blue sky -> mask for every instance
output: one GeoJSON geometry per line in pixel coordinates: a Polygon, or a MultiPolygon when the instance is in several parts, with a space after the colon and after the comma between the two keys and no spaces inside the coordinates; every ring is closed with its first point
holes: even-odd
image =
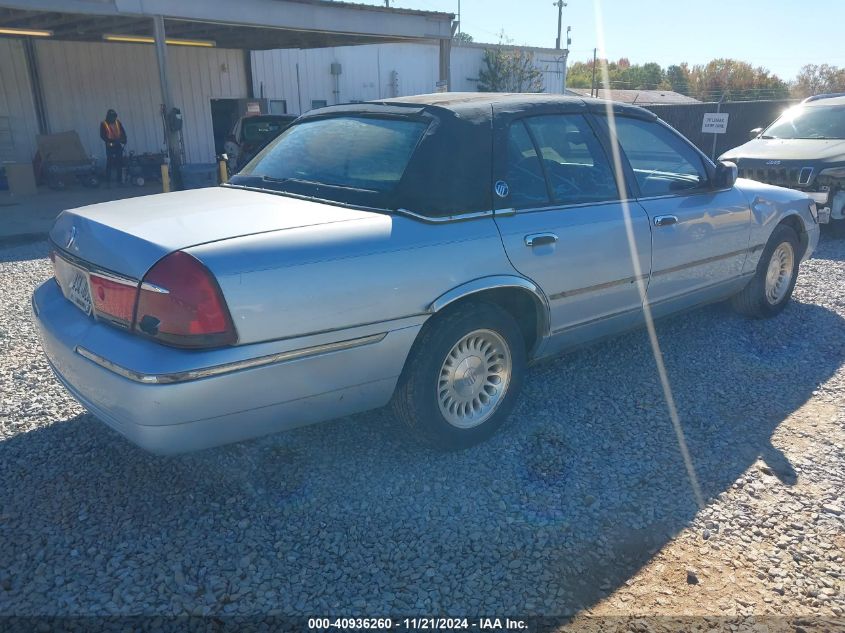
{"type": "MultiPolygon", "coordinates": [[[[845,24],[845,0],[647,0],[602,0],[607,50],[609,58],[627,57],[634,63],[654,61],[664,66],[685,61],[691,64],[704,63],[716,57],[732,57],[765,67],[787,80],[791,80],[805,63],[824,63],[845,66],[845,49],[836,33],[836,24],[845,24]]],[[[554,47],[556,32],[557,10],[550,0],[461,0],[462,28],[478,41],[497,41],[497,35],[502,29],[518,44],[554,47]]],[[[572,59],[585,60],[591,57],[593,47],[597,45],[593,0],[567,0],[568,6],[564,10],[564,31],[567,24],[572,26],[572,59]]],[[[457,13],[458,0],[395,0],[391,6],[457,13]]],[[[375,0],[358,0],[373,4],[384,4],[375,0]]]]}

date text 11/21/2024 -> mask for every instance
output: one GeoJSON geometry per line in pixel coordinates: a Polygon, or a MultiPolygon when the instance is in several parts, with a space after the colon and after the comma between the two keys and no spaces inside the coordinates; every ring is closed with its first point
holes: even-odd
{"type": "Polygon", "coordinates": [[[308,630],[327,631],[334,629],[347,630],[404,630],[408,631],[429,630],[472,630],[487,631],[524,630],[528,628],[527,623],[521,619],[500,618],[494,617],[483,617],[474,619],[466,618],[425,617],[405,618],[396,621],[391,618],[351,618],[308,618],[308,630]]]}

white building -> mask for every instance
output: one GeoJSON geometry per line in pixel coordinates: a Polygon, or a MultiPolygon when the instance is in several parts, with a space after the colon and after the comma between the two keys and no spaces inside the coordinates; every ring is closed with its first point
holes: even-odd
{"type": "MultiPolygon", "coordinates": [[[[229,128],[236,100],[265,97],[271,113],[300,113],[324,105],[433,92],[442,87],[443,40],[409,40],[405,43],[385,43],[298,49],[250,50],[223,47],[167,46],[171,102],[182,110],[185,159],[189,162],[212,162],[229,128]]],[[[0,37],[0,161],[28,162],[34,157],[36,134],[76,130],[87,152],[96,157],[104,153],[98,127],[108,108],[116,109],[129,135],[128,149],[137,153],[162,151],[165,143],[161,105],[163,101],[156,60],[156,47],[149,43],[119,43],[98,37],[82,41],[52,38],[0,37]]],[[[494,45],[453,43],[447,73],[453,91],[476,91],[484,49],[494,45]]],[[[543,71],[546,92],[560,92],[560,50],[532,49],[535,65],[543,71]]]]}
{"type": "MultiPolygon", "coordinates": [[[[278,103],[274,106],[281,112],[301,113],[318,106],[427,93],[437,91],[439,46],[435,43],[384,44],[313,49],[293,49],[251,52],[254,85],[258,96],[262,95],[278,103]],[[331,75],[332,64],[340,63],[340,75],[331,75]]],[[[461,44],[454,42],[451,49],[450,90],[458,92],[476,91],[479,72],[483,66],[484,49],[498,47],[492,44],[461,44]]],[[[545,92],[560,92],[561,52],[553,49],[524,48],[532,53],[534,65],[543,72],[545,92]]]]}

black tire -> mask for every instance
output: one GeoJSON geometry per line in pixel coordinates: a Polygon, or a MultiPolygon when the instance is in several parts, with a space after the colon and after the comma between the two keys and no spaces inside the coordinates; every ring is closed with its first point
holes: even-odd
{"type": "Polygon", "coordinates": [[[396,416],[405,423],[416,436],[426,443],[442,450],[456,450],[468,448],[489,438],[505,423],[517,401],[525,374],[526,362],[525,342],[518,324],[506,311],[491,303],[480,301],[469,301],[449,308],[426,323],[412,348],[397,386],[392,405],[396,416]],[[445,360],[456,345],[468,334],[485,330],[493,332],[507,345],[511,360],[510,376],[503,393],[487,418],[472,428],[461,428],[450,423],[441,410],[439,391],[440,378],[445,360]]]}
{"type": "Polygon", "coordinates": [[[754,318],[768,318],[776,316],[783,310],[791,298],[797,278],[800,258],[801,254],[799,237],[793,229],[785,225],[779,225],[775,229],[764,249],[753,277],[742,291],[732,298],[732,306],[738,313],[754,318]],[[769,265],[775,252],[779,246],[786,242],[792,247],[793,257],[793,263],[790,281],[785,293],[779,300],[772,302],[766,294],[766,278],[769,265]]]}

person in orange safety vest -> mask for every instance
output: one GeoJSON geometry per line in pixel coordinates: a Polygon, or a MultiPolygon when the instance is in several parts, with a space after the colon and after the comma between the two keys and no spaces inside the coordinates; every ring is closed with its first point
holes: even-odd
{"type": "Polygon", "coordinates": [[[123,149],[127,141],[127,137],[125,129],[123,125],[118,118],[115,109],[109,109],[104,120],[100,125],[100,135],[106,146],[106,181],[110,184],[112,170],[116,171],[116,181],[120,182],[122,173],[123,161],[123,149]]]}

